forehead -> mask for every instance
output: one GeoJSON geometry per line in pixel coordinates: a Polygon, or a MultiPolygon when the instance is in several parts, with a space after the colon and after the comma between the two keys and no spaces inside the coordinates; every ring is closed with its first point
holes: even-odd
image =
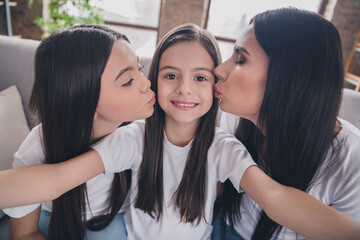
{"type": "Polygon", "coordinates": [[[261,58],[268,59],[267,55],[259,43],[255,36],[254,30],[252,25],[249,25],[243,32],[240,36],[236,42],[234,46],[234,50],[236,53],[236,49],[243,48],[245,48],[249,54],[252,58],[261,58]]]}
{"type": "Polygon", "coordinates": [[[129,60],[130,62],[137,61],[137,56],[132,49],[129,43],[126,41],[122,39],[121,39],[114,42],[111,52],[108,62],[116,62],[116,64],[127,65],[128,65],[129,60]]]}
{"type": "Polygon", "coordinates": [[[159,66],[168,65],[185,66],[189,67],[193,66],[194,67],[207,67],[211,69],[214,68],[214,63],[210,55],[204,46],[200,43],[196,41],[185,41],[174,44],[165,50],[160,58],[159,66]]]}
{"type": "Polygon", "coordinates": [[[253,26],[252,24],[247,26],[241,31],[241,33],[239,37],[236,41],[234,46],[234,50],[235,49],[239,47],[243,47],[247,45],[251,45],[254,41],[257,41],[255,37],[253,26]]]}

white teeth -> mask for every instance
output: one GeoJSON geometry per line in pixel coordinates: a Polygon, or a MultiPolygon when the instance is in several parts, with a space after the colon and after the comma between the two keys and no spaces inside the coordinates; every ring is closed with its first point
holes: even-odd
{"type": "Polygon", "coordinates": [[[177,105],[183,107],[193,107],[197,104],[189,104],[179,103],[175,105],[177,105]]]}

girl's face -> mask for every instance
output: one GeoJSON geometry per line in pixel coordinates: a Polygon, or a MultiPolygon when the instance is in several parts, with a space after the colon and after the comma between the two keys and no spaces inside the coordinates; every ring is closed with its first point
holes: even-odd
{"type": "Polygon", "coordinates": [[[208,112],[212,105],[213,99],[213,89],[215,82],[215,78],[213,74],[214,63],[211,57],[204,47],[199,42],[193,41],[178,42],[165,50],[160,59],[159,66],[158,83],[158,101],[161,108],[165,111],[167,124],[170,120],[179,123],[197,123],[202,116],[208,112]]]}
{"type": "Polygon", "coordinates": [[[215,69],[215,73],[219,78],[219,80],[215,87],[215,96],[221,99],[220,106],[222,110],[250,120],[256,124],[260,108],[262,103],[265,90],[269,60],[266,54],[256,39],[252,25],[250,25],[240,37],[235,44],[233,53],[230,58],[215,69]]]}
{"type": "Polygon", "coordinates": [[[122,122],[146,118],[152,115],[153,111],[153,106],[155,102],[155,95],[150,89],[150,81],[141,73],[141,67],[138,62],[138,58],[132,50],[128,42],[121,40],[114,43],[110,56],[101,78],[101,86],[99,99],[94,122],[94,130],[96,126],[114,131],[122,122]]]}

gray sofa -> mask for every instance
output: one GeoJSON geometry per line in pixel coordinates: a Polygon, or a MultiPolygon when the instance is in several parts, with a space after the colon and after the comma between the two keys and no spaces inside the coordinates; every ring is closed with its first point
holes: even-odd
{"type": "MultiPolygon", "coordinates": [[[[36,48],[39,44],[39,41],[13,38],[4,36],[0,36],[0,92],[15,84],[20,94],[25,114],[25,125],[30,129],[36,124],[36,120],[28,110],[28,102],[32,86],[34,74],[33,65],[33,59],[36,48]]],[[[351,122],[360,129],[360,93],[347,89],[344,92],[344,97],[339,116],[351,122]]],[[[4,239],[8,239],[8,217],[5,216],[0,219],[0,240],[4,239]]],[[[146,75],[148,70],[150,59],[146,58],[140,58],[140,62],[145,65],[144,72],[146,75]]],[[[8,161],[7,165],[10,169],[11,159],[5,160],[0,157],[0,163],[3,161],[8,161]]],[[[13,148],[15,152],[22,140],[18,141],[18,145],[13,148]]],[[[6,138],[3,133],[1,134],[2,138],[6,138]]]]}
{"type": "MultiPolygon", "coordinates": [[[[20,94],[25,115],[25,125],[26,123],[29,131],[36,123],[36,120],[30,113],[28,109],[28,104],[27,104],[32,86],[34,73],[33,66],[33,61],[35,50],[39,43],[39,41],[31,40],[27,40],[7,37],[5,36],[0,36],[0,91],[2,91],[13,85],[16,86],[20,94]]],[[[8,216],[3,216],[0,220],[0,239],[2,240],[9,239],[8,234],[8,216]]],[[[11,167],[11,160],[7,155],[6,157],[2,156],[1,160],[2,162],[2,170],[11,167]]],[[[13,146],[9,146],[12,153],[18,146],[13,146]]],[[[21,138],[15,141],[17,145],[22,142],[21,138]]],[[[15,142],[5,139],[2,141],[11,142],[15,142]]],[[[7,137],[3,134],[1,138],[7,137]]],[[[23,133],[21,137],[25,137],[23,133]]],[[[4,152],[1,153],[3,156],[4,152]]]]}

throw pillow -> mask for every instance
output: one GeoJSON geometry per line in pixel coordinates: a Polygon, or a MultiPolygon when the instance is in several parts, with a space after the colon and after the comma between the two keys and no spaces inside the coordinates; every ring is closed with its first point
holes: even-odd
{"type": "MultiPolygon", "coordinates": [[[[17,151],[20,146],[22,142],[29,133],[29,128],[26,121],[20,95],[15,85],[0,92],[0,158],[0,170],[3,170],[12,168],[13,154],[17,151]]],[[[0,219],[3,215],[3,213],[0,209],[0,219]]]]}

